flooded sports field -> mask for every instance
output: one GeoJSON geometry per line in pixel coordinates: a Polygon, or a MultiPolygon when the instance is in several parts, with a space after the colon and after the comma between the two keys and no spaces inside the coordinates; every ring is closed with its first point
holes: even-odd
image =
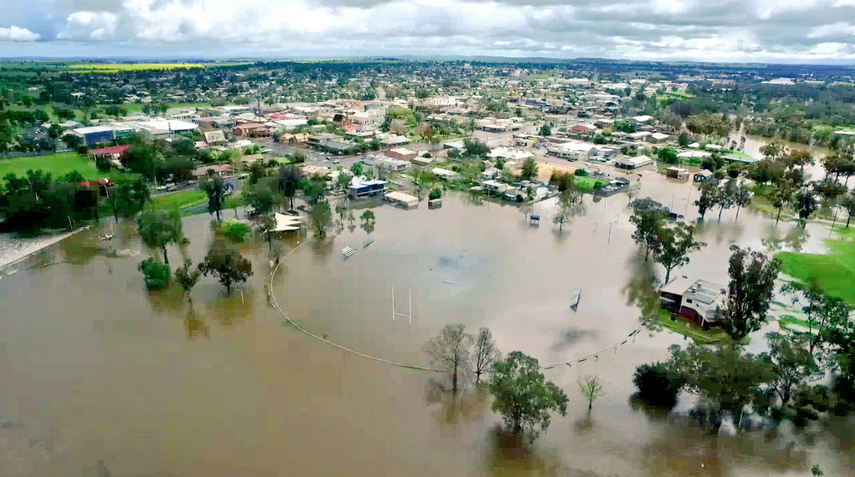
{"type": "MultiPolygon", "coordinates": [[[[695,400],[686,394],[669,416],[633,401],[632,373],[638,364],[668,359],[668,346],[688,344],[682,336],[641,326],[644,266],[633,241],[626,194],[598,200],[586,195],[582,211],[560,231],[552,222],[554,202],[536,203],[531,210],[448,193],[440,210],[378,207],[370,246],[360,222],[341,224],[333,238],[320,243],[304,235],[279,241],[285,255],[270,287],[277,303],[295,323],[317,336],[364,355],[414,366],[430,366],[422,346],[446,324],[464,323],[470,332],[488,326],[503,353],[518,350],[538,358],[541,364],[563,363],[543,372],[570,396],[567,417],[554,416],[550,427],[531,448],[522,449],[501,435],[501,418],[490,410],[490,398],[468,389],[457,401],[444,394],[445,375],[383,363],[336,347],[303,333],[272,306],[265,290],[271,273],[267,243],[243,244],[242,253],[253,262],[254,275],[229,296],[213,278],[203,278],[187,300],[178,289],[148,294],[137,266],[148,253],[136,237],[134,224],[116,227],[113,241],[97,241],[98,230],[77,234],[0,273],[0,476],[231,476],[318,475],[371,477],[383,475],[716,476],[805,476],[816,463],[830,476],[852,476],[854,422],[837,420],[804,430],[789,428],[748,430],[732,436],[711,436],[687,415],[695,400]],[[580,374],[597,374],[606,382],[606,393],[588,413],[575,381],[580,374]],[[357,251],[347,260],[340,253],[346,245],[357,251]],[[529,224],[531,212],[541,216],[539,227],[529,224]],[[577,310],[570,309],[571,299],[580,292],[577,310]]],[[[719,223],[716,210],[699,229],[706,246],[676,273],[725,283],[731,244],[767,251],[794,249],[821,252],[829,228],[810,223],[805,231],[744,211],[726,210],[719,223]]],[[[685,182],[670,182],[652,173],[643,175],[639,197],[650,196],[695,221],[697,190],[685,182]]],[[[196,264],[203,258],[212,236],[209,215],[185,218],[184,231],[191,242],[185,251],[196,264]]],[[[774,322],[757,334],[748,351],[763,351],[762,334],[778,326],[774,322]]],[[[173,265],[182,261],[177,247],[169,250],[173,265]]],[[[661,281],[665,269],[653,266],[661,281]]]]}

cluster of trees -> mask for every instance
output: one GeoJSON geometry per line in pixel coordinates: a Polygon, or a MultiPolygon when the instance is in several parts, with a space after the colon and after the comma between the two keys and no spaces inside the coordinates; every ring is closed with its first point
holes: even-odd
{"type": "Polygon", "coordinates": [[[708,211],[718,206],[719,212],[718,217],[720,222],[723,211],[735,207],[737,208],[736,219],[737,221],[741,208],[747,206],[752,202],[754,193],[749,190],[746,186],[738,182],[737,178],[721,181],[716,178],[712,178],[698,185],[700,196],[694,202],[698,209],[702,221],[708,211]]]}
{"type": "Polygon", "coordinates": [[[531,439],[535,439],[540,431],[549,427],[551,411],[565,416],[568,399],[565,393],[552,383],[545,380],[536,359],[515,350],[503,359],[488,328],[480,328],[476,336],[466,333],[464,325],[447,325],[425,345],[426,352],[430,355],[432,366],[446,370],[450,376],[452,391],[455,395],[463,388],[466,382],[474,378],[474,385],[483,385],[494,397],[493,410],[501,414],[507,427],[516,434],[525,434],[531,439]],[[482,378],[486,374],[491,374],[487,383],[482,383],[482,378]]]}
{"type": "Polygon", "coordinates": [[[780,143],[773,142],[761,149],[765,157],[748,171],[748,177],[763,186],[770,186],[765,194],[777,211],[776,221],[780,219],[782,211],[788,206],[795,210],[802,226],[823,203],[833,208],[838,207],[847,213],[847,227],[855,206],[855,195],[848,189],[847,184],[850,177],[855,174],[855,160],[851,154],[840,152],[830,155],[823,160],[823,165],[826,170],[826,177],[821,180],[810,182],[805,181],[804,167],[813,164],[814,160],[808,151],[801,149],[789,149],[780,143]],[[844,184],[840,182],[841,178],[845,178],[844,184]]]}
{"type": "MultiPolygon", "coordinates": [[[[474,379],[474,385],[488,391],[494,397],[492,409],[500,414],[508,430],[514,434],[524,436],[533,441],[540,433],[549,427],[552,412],[565,417],[569,400],[565,392],[553,383],[546,380],[537,359],[515,350],[503,358],[496,345],[488,328],[480,328],[476,335],[467,334],[464,325],[447,325],[424,346],[431,359],[432,365],[447,372],[451,380],[452,392],[455,396],[466,384],[474,379]],[[481,381],[488,373],[490,378],[481,381]]],[[[597,375],[583,375],[577,381],[580,392],[591,411],[594,401],[605,394],[605,383],[597,375]]]]}
{"type": "Polygon", "coordinates": [[[705,244],[695,239],[695,226],[669,219],[670,211],[660,203],[648,198],[633,200],[630,204],[634,212],[629,220],[635,225],[636,229],[632,236],[636,243],[644,247],[645,262],[652,256],[655,262],[661,264],[666,270],[665,283],[669,282],[671,272],[689,263],[689,254],[702,248],[705,244]]]}
{"type": "Polygon", "coordinates": [[[669,361],[637,366],[633,380],[640,398],[654,405],[673,407],[680,392],[684,391],[701,397],[700,408],[694,413],[717,430],[727,416],[740,425],[742,416],[752,412],[776,422],[786,419],[802,426],[826,413],[845,415],[855,409],[855,325],[849,317],[852,309],[842,301],[827,295],[815,285],[788,285],[802,304],[809,321],[809,332],[790,331],[766,334],[770,351],[756,355],[747,353],[738,341],[711,348],[694,344],[685,349],[673,347],[669,361]],[[833,376],[830,385],[814,383],[827,374],[833,376]]]}
{"type": "Polygon", "coordinates": [[[149,198],[148,189],[140,179],[122,180],[110,187],[89,183],[76,171],[54,179],[53,174],[38,170],[28,170],[23,177],[12,173],[6,175],[0,188],[0,213],[6,218],[6,227],[12,230],[33,233],[45,228],[72,228],[78,221],[99,220],[102,210],[112,214],[118,222],[118,217],[132,217],[141,210],[149,198]]]}
{"type": "Polygon", "coordinates": [[[142,261],[139,268],[143,274],[146,287],[150,290],[164,289],[170,285],[171,272],[167,247],[171,245],[179,246],[185,258],[183,266],[175,271],[175,281],[188,293],[203,274],[215,276],[230,294],[233,284],[246,281],[253,274],[251,262],[242,256],[233,242],[242,242],[244,233],[237,234],[226,228],[216,227],[212,244],[203,261],[194,270],[190,261],[183,252],[190,241],[184,236],[180,214],[176,211],[165,211],[149,209],[141,213],[137,219],[138,232],[142,240],[150,250],[159,252],[142,261]]]}

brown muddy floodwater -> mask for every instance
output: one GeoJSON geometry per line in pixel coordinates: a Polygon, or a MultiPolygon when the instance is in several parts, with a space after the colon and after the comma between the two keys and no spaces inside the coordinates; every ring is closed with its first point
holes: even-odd
{"type": "MultiPolygon", "coordinates": [[[[229,298],[213,279],[203,279],[192,292],[192,306],[177,293],[147,294],[136,266],[146,253],[128,226],[110,243],[97,242],[93,235],[77,235],[2,273],[0,288],[0,476],[361,476],[510,475],[611,476],[805,476],[817,462],[829,476],[853,475],[852,423],[835,422],[807,431],[748,431],[735,436],[710,437],[685,416],[694,401],[687,395],[669,417],[633,404],[631,377],[637,364],[668,358],[668,345],[686,343],[680,335],[646,329],[623,345],[582,362],[544,372],[571,396],[566,418],[555,417],[548,431],[525,452],[496,433],[500,418],[489,410],[489,398],[470,394],[454,404],[439,392],[443,376],[383,364],[346,353],[283,325],[283,317],[267,303],[264,286],[269,273],[266,244],[243,246],[256,274],[229,298]],[[609,391],[588,415],[575,383],[580,373],[601,375],[609,391]]],[[[446,323],[462,323],[471,329],[490,327],[502,351],[521,350],[545,363],[569,360],[620,342],[640,323],[640,308],[626,299],[637,287],[639,270],[625,194],[598,201],[585,197],[585,211],[559,234],[551,222],[551,202],[533,207],[543,218],[539,228],[528,225],[523,209],[451,195],[440,210],[378,207],[374,243],[363,249],[364,232],[356,221],[322,246],[310,240],[286,258],[273,286],[278,302],[292,318],[316,334],[364,353],[411,364],[429,364],[421,346],[446,323]],[[392,316],[392,287],[398,312],[407,313],[412,291],[412,319],[392,316]],[[578,311],[569,310],[571,292],[583,289],[578,311]],[[358,249],[353,258],[341,258],[344,245],[358,249]]],[[[828,229],[812,226],[803,234],[743,210],[734,224],[735,211],[726,211],[719,222],[709,217],[701,232],[708,245],[678,272],[725,283],[728,248],[733,243],[765,250],[791,248],[820,251],[828,229]]],[[[692,200],[690,186],[645,174],[641,196],[649,195],[678,210],[692,200]]],[[[184,221],[193,261],[201,261],[210,238],[209,216],[195,216],[184,221]]],[[[281,244],[286,251],[297,245],[297,237],[281,244]]],[[[181,262],[177,248],[169,250],[173,263],[181,262]]],[[[687,219],[695,220],[694,207],[688,207],[687,219]]],[[[759,337],[751,348],[763,349],[759,337]]]]}

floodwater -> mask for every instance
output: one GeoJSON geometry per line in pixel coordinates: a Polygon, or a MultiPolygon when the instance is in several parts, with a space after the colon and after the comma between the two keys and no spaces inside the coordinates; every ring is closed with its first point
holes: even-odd
{"type": "MultiPolygon", "coordinates": [[[[596,201],[586,195],[584,211],[559,233],[551,221],[552,202],[534,205],[542,224],[530,226],[524,208],[487,202],[475,203],[465,195],[450,195],[439,210],[378,207],[374,242],[366,248],[359,220],[322,245],[296,237],[280,243],[284,250],[297,249],[285,259],[272,287],[279,303],[300,325],[343,346],[394,361],[427,366],[423,344],[447,323],[463,323],[471,330],[489,326],[502,351],[520,350],[546,363],[569,361],[604,348],[596,357],[544,372],[571,397],[566,418],[557,416],[533,447],[522,449],[499,431],[500,418],[489,410],[489,398],[470,393],[455,402],[442,393],[443,375],[386,365],[342,351],[283,324],[283,317],[268,305],[264,287],[269,273],[267,244],[245,244],[242,252],[253,261],[254,276],[228,298],[213,279],[203,278],[186,301],[179,292],[145,293],[137,265],[146,253],[128,226],[118,228],[115,240],[100,243],[91,235],[77,235],[29,259],[0,281],[0,476],[170,476],[377,475],[720,476],[805,476],[816,463],[829,475],[853,475],[852,423],[837,421],[807,430],[748,431],[735,436],[711,437],[685,416],[694,400],[686,395],[670,416],[633,403],[631,376],[637,364],[667,359],[670,344],[687,344],[681,336],[649,329],[620,344],[640,324],[640,304],[627,301],[640,290],[641,267],[632,240],[626,194],[596,201]],[[575,384],[579,374],[599,374],[608,390],[589,414],[575,384]],[[568,308],[575,289],[582,289],[577,312],[568,308]],[[347,245],[358,251],[346,261],[340,251],[347,245]]],[[[725,283],[729,245],[821,251],[826,228],[810,225],[804,233],[744,211],[728,210],[718,222],[716,210],[700,228],[706,247],[678,272],[725,283]]],[[[695,220],[691,185],[644,174],[640,196],[650,196],[695,220]]],[[[200,262],[211,238],[208,215],[185,219],[189,257],[200,262]]],[[[178,249],[170,249],[171,262],[181,263],[178,249]]],[[[654,268],[661,281],[665,270],[654,268]]]]}

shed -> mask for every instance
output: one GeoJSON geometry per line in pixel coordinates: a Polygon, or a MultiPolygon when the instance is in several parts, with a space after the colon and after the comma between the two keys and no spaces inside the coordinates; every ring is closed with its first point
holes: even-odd
{"type": "Polygon", "coordinates": [[[391,202],[396,205],[400,206],[406,209],[414,208],[418,206],[419,198],[400,192],[389,192],[385,194],[385,199],[391,202]]]}

